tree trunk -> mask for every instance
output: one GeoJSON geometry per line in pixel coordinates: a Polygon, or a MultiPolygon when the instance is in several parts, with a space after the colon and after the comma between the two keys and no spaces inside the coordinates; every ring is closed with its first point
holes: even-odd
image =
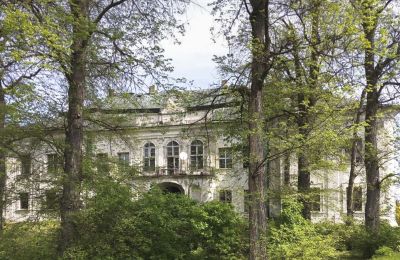
{"type": "Polygon", "coordinates": [[[367,184],[367,196],[365,210],[365,224],[367,228],[372,231],[376,231],[379,229],[380,213],[380,181],[379,162],[377,146],[377,117],[376,119],[378,108],[378,94],[375,90],[367,93],[366,118],[367,125],[365,128],[365,164],[367,184]]]}
{"type": "MultiPolygon", "coordinates": [[[[346,190],[346,202],[347,216],[351,219],[353,219],[354,215],[353,194],[354,183],[355,179],[357,176],[356,170],[357,166],[357,142],[359,139],[357,131],[357,127],[353,131],[353,135],[351,151],[350,160],[350,168],[348,186],[346,190]]],[[[361,96],[358,109],[357,108],[356,116],[354,120],[354,125],[358,126],[361,120],[362,112],[363,114],[363,109],[364,101],[366,93],[365,89],[364,89],[361,95],[361,96]]]]}
{"type": "MultiPolygon", "coordinates": [[[[364,19],[362,24],[365,38],[367,42],[365,49],[364,65],[366,84],[366,89],[367,95],[366,97],[365,120],[367,124],[365,128],[365,163],[367,186],[367,196],[365,210],[365,224],[367,229],[373,231],[377,231],[379,227],[380,209],[380,187],[379,162],[377,144],[377,116],[379,100],[379,92],[377,88],[377,84],[380,73],[377,70],[375,66],[375,38],[377,17],[372,18],[367,15],[364,19]]],[[[371,3],[371,6],[364,6],[366,13],[370,12],[375,9],[371,3]]]]}
{"type": "Polygon", "coordinates": [[[83,114],[84,96],[86,80],[86,51],[88,40],[87,5],[86,1],[73,0],[70,5],[72,15],[74,19],[73,24],[73,41],[71,47],[70,71],[65,73],[69,84],[68,95],[68,105],[66,134],[64,156],[64,167],[63,190],[61,208],[61,228],[60,251],[62,253],[72,244],[76,236],[77,231],[74,222],[74,215],[81,207],[80,192],[81,194],[82,168],[83,121],[83,114]]]}
{"type": "MultiPolygon", "coordinates": [[[[6,159],[5,152],[1,147],[0,150],[0,232],[1,232],[4,226],[4,210],[6,205],[5,200],[6,178],[6,159]]],[[[5,98],[5,94],[2,86],[0,82],[0,132],[4,131],[5,125],[5,107],[6,103],[5,98]]]]}
{"type": "Polygon", "coordinates": [[[264,188],[265,169],[263,131],[263,93],[262,91],[267,72],[266,59],[269,50],[268,21],[268,12],[269,2],[265,0],[251,0],[252,11],[249,17],[252,29],[252,43],[251,88],[249,102],[249,183],[249,190],[251,197],[251,201],[249,209],[249,222],[250,250],[249,259],[267,259],[267,253],[265,239],[266,239],[267,221],[264,188]]]}
{"type": "MultiPolygon", "coordinates": [[[[318,77],[320,72],[319,65],[319,54],[317,49],[319,42],[319,30],[320,2],[315,0],[316,1],[312,1],[311,19],[311,31],[310,54],[311,52],[309,67],[307,87],[309,89],[306,94],[302,93],[298,93],[298,105],[299,113],[297,122],[300,135],[302,136],[304,143],[306,143],[311,130],[312,120],[309,110],[316,104],[316,99],[314,91],[317,89],[318,77]]],[[[301,194],[301,198],[300,200],[303,205],[302,214],[305,219],[311,220],[311,209],[310,194],[311,182],[309,166],[310,167],[309,155],[305,151],[307,146],[304,146],[298,156],[298,190],[301,194]]],[[[299,65],[296,65],[296,70],[299,70],[299,65]]]]}

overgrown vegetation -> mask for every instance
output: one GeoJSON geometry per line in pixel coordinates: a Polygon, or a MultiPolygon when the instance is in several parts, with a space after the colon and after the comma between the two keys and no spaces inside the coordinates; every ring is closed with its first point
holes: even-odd
{"type": "MultiPolygon", "coordinates": [[[[247,259],[248,247],[246,219],[234,211],[231,205],[218,202],[198,203],[185,196],[166,193],[156,189],[142,195],[138,200],[132,200],[132,191],[128,186],[111,181],[96,182],[96,195],[88,199],[85,209],[75,216],[75,224],[79,232],[78,238],[65,254],[64,259],[247,259]]],[[[383,224],[379,233],[368,233],[362,224],[347,225],[328,222],[313,224],[301,216],[301,204],[296,200],[287,198],[284,202],[282,216],[271,223],[266,243],[270,259],[342,259],[345,255],[351,259],[397,259],[400,247],[400,229],[383,224]]],[[[57,255],[56,243],[59,233],[59,224],[55,221],[45,221],[36,223],[30,222],[10,224],[6,226],[0,242],[0,259],[55,259],[57,255]]]]}

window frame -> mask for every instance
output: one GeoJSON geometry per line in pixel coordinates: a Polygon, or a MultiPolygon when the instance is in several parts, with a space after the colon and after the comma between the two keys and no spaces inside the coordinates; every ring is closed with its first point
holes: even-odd
{"type": "Polygon", "coordinates": [[[29,202],[30,197],[28,192],[20,192],[19,195],[19,210],[29,210],[30,203],[29,202]]]}
{"type": "Polygon", "coordinates": [[[219,201],[222,203],[227,203],[232,204],[233,200],[233,194],[232,190],[226,189],[221,189],[218,194],[219,196],[219,201]]]}
{"type": "Polygon", "coordinates": [[[218,148],[218,155],[219,169],[232,169],[233,167],[233,155],[232,157],[233,152],[231,147],[222,147],[218,148]]]}
{"type": "Polygon", "coordinates": [[[32,173],[32,156],[29,154],[23,154],[25,155],[20,155],[19,158],[21,164],[20,167],[20,176],[23,178],[28,178],[32,173]]]}
{"type": "Polygon", "coordinates": [[[46,166],[46,170],[48,174],[51,173],[58,173],[62,171],[63,169],[63,163],[64,163],[61,156],[60,156],[56,153],[52,153],[50,154],[46,154],[47,165],[46,166]],[[50,157],[53,157],[51,161],[53,162],[50,165],[50,157]]]}
{"type": "Polygon", "coordinates": [[[143,171],[146,172],[154,172],[156,168],[156,148],[153,142],[148,142],[143,145],[143,171]],[[152,150],[154,153],[154,155],[152,155],[152,150]]]}
{"type": "Polygon", "coordinates": [[[178,142],[174,140],[169,142],[168,142],[166,146],[166,152],[167,170],[168,174],[174,174],[180,170],[180,160],[179,156],[180,152],[180,146],[178,142]],[[173,167],[170,167],[171,163],[173,167]],[[171,150],[171,154],[170,152],[171,150]]]}
{"type": "Polygon", "coordinates": [[[353,186],[353,195],[352,199],[353,211],[356,212],[363,212],[363,187],[361,186],[353,186]],[[359,206],[356,210],[356,202],[360,203],[359,204],[359,206]],[[361,196],[358,198],[356,198],[356,194],[361,196]],[[358,200],[360,201],[356,201],[356,199],[358,200]]]}
{"type": "Polygon", "coordinates": [[[310,188],[309,202],[310,206],[310,211],[314,213],[318,213],[322,212],[323,206],[323,202],[322,204],[323,199],[322,192],[322,188],[318,186],[316,186],[310,188]],[[317,210],[313,207],[316,205],[318,205],[318,210],[317,210]],[[314,198],[318,198],[319,202],[317,204],[317,199],[314,198]],[[318,190],[319,191],[318,193],[314,192],[318,190]]]}
{"type": "Polygon", "coordinates": [[[189,166],[192,171],[200,170],[204,169],[204,143],[200,140],[197,139],[197,140],[192,141],[190,145],[190,164],[189,166]],[[201,152],[199,152],[199,151],[201,147],[201,152]],[[194,165],[193,163],[194,161],[194,165]]]}

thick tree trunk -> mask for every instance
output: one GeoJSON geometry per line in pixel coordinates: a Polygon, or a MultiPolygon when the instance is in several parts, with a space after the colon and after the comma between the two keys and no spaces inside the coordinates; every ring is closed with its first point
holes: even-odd
{"type": "MultiPolygon", "coordinates": [[[[4,210],[6,205],[5,201],[6,183],[6,159],[5,152],[4,150],[0,148],[0,232],[2,231],[4,224],[4,210]]],[[[5,107],[6,103],[5,98],[5,94],[3,90],[3,88],[0,84],[0,132],[2,132],[5,127],[5,107]]]]}
{"type": "MultiPolygon", "coordinates": [[[[375,16],[372,20],[368,20],[369,16],[363,18],[364,19],[363,23],[364,35],[367,42],[365,50],[364,65],[366,84],[366,89],[367,95],[366,97],[365,120],[367,124],[365,128],[365,165],[367,185],[367,196],[365,208],[365,223],[367,230],[376,231],[379,229],[380,213],[380,187],[379,162],[377,144],[377,116],[379,101],[379,92],[377,88],[378,79],[380,74],[375,66],[375,43],[376,23],[375,16]]],[[[366,10],[370,11],[374,8],[371,3],[371,6],[365,6],[366,10]]]]}
{"type": "Polygon", "coordinates": [[[378,108],[378,95],[376,91],[367,92],[366,119],[367,125],[365,128],[365,164],[367,184],[367,196],[365,210],[365,224],[367,228],[372,231],[376,231],[379,229],[380,213],[380,181],[379,162],[377,144],[377,117],[376,119],[378,108]]]}
{"type": "Polygon", "coordinates": [[[71,52],[70,71],[65,73],[69,83],[68,96],[68,102],[67,123],[64,156],[64,167],[63,190],[61,206],[61,229],[60,250],[62,254],[67,247],[71,245],[75,239],[77,231],[74,222],[74,215],[81,207],[80,192],[81,194],[82,168],[83,123],[83,114],[84,96],[86,80],[86,51],[88,38],[87,25],[87,5],[86,1],[73,0],[70,6],[74,20],[73,25],[73,41],[71,47],[71,52]]]}
{"type": "Polygon", "coordinates": [[[252,11],[249,17],[252,29],[252,39],[253,43],[251,73],[251,87],[249,103],[249,190],[251,197],[251,201],[249,209],[250,249],[249,259],[267,259],[266,243],[265,242],[267,226],[267,215],[265,201],[264,187],[265,169],[263,131],[263,95],[262,91],[267,70],[265,57],[268,57],[268,52],[269,48],[268,41],[268,1],[264,0],[251,0],[252,11]]]}

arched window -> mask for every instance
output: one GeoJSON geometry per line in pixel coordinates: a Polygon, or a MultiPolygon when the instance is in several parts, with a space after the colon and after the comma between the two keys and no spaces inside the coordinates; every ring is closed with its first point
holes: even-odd
{"type": "Polygon", "coordinates": [[[193,170],[203,169],[203,142],[200,141],[200,140],[196,140],[192,142],[190,148],[190,168],[193,170]]]}
{"type": "Polygon", "coordinates": [[[146,171],[155,171],[155,146],[154,144],[149,142],[144,145],[144,153],[143,166],[143,170],[146,171]]]}
{"type": "Polygon", "coordinates": [[[167,163],[168,173],[171,174],[176,173],[179,168],[179,145],[176,141],[172,141],[167,144],[167,163]]]}

